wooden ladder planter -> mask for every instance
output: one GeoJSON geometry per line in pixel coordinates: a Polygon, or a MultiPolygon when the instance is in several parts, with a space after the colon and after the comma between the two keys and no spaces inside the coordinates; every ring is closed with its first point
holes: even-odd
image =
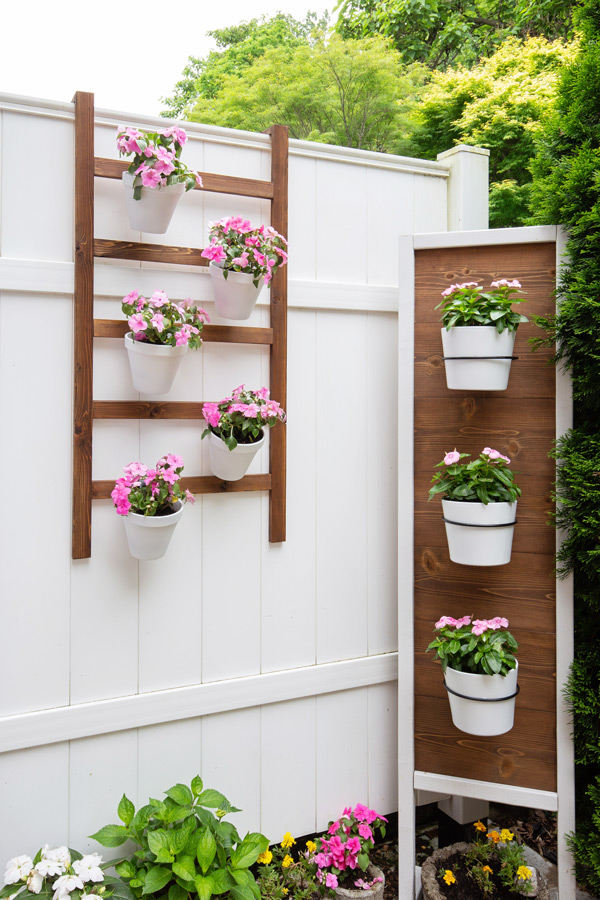
{"type": "MultiPolygon", "coordinates": [[[[74,298],[74,417],[72,559],[91,557],[91,517],[92,499],[109,499],[115,481],[93,481],[92,476],[92,436],[94,419],[201,419],[202,402],[124,401],[95,401],[93,395],[93,338],[122,338],[128,329],[127,321],[94,319],[94,258],[107,258],[199,266],[208,266],[208,261],[201,256],[202,249],[110,240],[94,238],[94,177],[120,178],[128,162],[94,157],[94,98],[92,93],[76,92],[75,98],[75,231],[74,298]]],[[[287,389],[287,267],[280,267],[275,274],[270,291],[270,328],[215,325],[205,325],[201,339],[211,342],[261,344],[269,347],[271,394],[285,409],[287,389]]],[[[227,482],[213,476],[184,477],[181,484],[193,493],[223,493],[245,491],[269,491],[269,542],[283,542],[286,536],[286,429],[279,427],[270,432],[270,470],[268,474],[246,476],[237,482],[227,482]]],[[[269,200],[271,205],[271,224],[280,234],[287,235],[288,157],[288,128],[275,124],[268,131],[271,138],[271,181],[264,181],[202,173],[203,190],[269,200]]]]}

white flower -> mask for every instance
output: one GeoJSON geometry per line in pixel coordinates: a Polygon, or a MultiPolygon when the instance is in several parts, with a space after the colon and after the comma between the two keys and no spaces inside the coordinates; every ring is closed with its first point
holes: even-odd
{"type": "Polygon", "coordinates": [[[41,890],[43,884],[44,878],[43,874],[38,871],[36,866],[32,871],[29,876],[27,882],[27,887],[30,892],[37,894],[39,894],[41,890]]]}
{"type": "Polygon", "coordinates": [[[66,846],[63,846],[49,850],[47,844],[42,851],[42,858],[36,867],[42,874],[53,875],[62,875],[69,866],[71,862],[70,852],[66,846]]]}
{"type": "Polygon", "coordinates": [[[82,879],[76,875],[61,875],[53,884],[54,893],[53,900],[59,900],[64,897],[68,897],[71,891],[76,888],[81,889],[84,887],[82,879]]]}
{"type": "Polygon", "coordinates": [[[33,862],[30,856],[22,855],[8,861],[6,870],[4,876],[4,884],[14,884],[21,880],[25,880],[29,875],[33,867],[33,862]]]}
{"type": "Polygon", "coordinates": [[[80,877],[83,882],[100,882],[104,880],[104,874],[100,866],[102,858],[99,854],[93,853],[73,862],[72,868],[80,877]]]}

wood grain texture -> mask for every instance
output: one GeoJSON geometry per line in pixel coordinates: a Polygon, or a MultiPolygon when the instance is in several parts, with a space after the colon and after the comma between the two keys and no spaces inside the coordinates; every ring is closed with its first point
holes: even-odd
{"type": "MultiPolygon", "coordinates": [[[[209,342],[270,345],[273,341],[273,328],[215,325],[204,325],[202,332],[202,340],[209,342]]],[[[94,319],[94,337],[111,338],[121,338],[130,330],[127,321],[94,319]]]]}
{"type": "Polygon", "coordinates": [[[187,420],[202,419],[202,401],[198,402],[128,401],[93,401],[93,419],[142,419],[149,420],[168,419],[187,420]]]}
{"type": "Polygon", "coordinates": [[[143,261],[155,263],[163,263],[189,265],[201,267],[209,266],[209,261],[201,256],[202,248],[196,248],[172,246],[139,242],[119,241],[104,239],[95,239],[94,244],[94,256],[100,258],[106,258],[143,261]]]}
{"type": "MultiPolygon", "coordinates": [[[[287,411],[287,265],[278,269],[272,281],[270,306],[271,322],[274,338],[270,353],[270,373],[271,395],[287,411]]],[[[270,447],[270,466],[273,482],[269,514],[269,542],[283,542],[286,538],[286,430],[283,426],[271,430],[270,447]]],[[[272,146],[271,177],[274,187],[274,195],[271,206],[271,223],[277,232],[287,238],[288,230],[288,132],[287,126],[275,125],[269,129],[272,146]]]]}
{"type": "Polygon", "coordinates": [[[93,194],[94,99],[92,93],[77,92],[74,97],[75,111],[75,239],[74,262],[74,400],[72,555],[73,559],[88,558],[91,552],[91,484],[92,462],[92,424],[91,407],[93,388],[93,341],[92,337],[93,299],[93,245],[94,239],[93,194]]]}
{"type": "MultiPolygon", "coordinates": [[[[198,185],[193,189],[212,192],[265,199],[272,199],[274,191],[273,184],[269,182],[201,172],[200,174],[203,182],[202,189],[198,185]]],[[[97,157],[94,160],[94,175],[101,177],[120,179],[123,172],[128,169],[130,162],[97,157]]]]}
{"type": "Polygon", "coordinates": [[[554,243],[416,251],[415,265],[415,765],[418,770],[552,791],[556,790],[556,662],[554,549],[555,533],[548,523],[555,463],[547,457],[555,436],[555,372],[548,364],[550,349],[531,353],[527,340],[538,332],[532,322],[519,328],[508,388],[505,392],[450,391],[446,388],[437,305],[442,291],[452,283],[475,280],[487,286],[497,278],[518,278],[528,298],[519,310],[529,317],[550,314],[554,309],[555,251],[554,243]],[[486,617],[505,615],[520,646],[520,688],[514,726],[509,734],[483,738],[466,735],[453,727],[440,667],[424,649],[432,638],[434,622],[443,615],[486,617]],[[508,565],[500,567],[476,567],[453,564],[449,558],[439,499],[426,502],[435,464],[454,447],[475,457],[488,445],[509,456],[523,495],[518,505],[512,557],[508,565]]]}
{"type": "MultiPolygon", "coordinates": [[[[230,482],[220,479],[214,476],[191,476],[182,478],[181,483],[184,488],[195,494],[232,493],[244,492],[267,491],[271,490],[271,474],[261,474],[259,475],[248,475],[238,481],[230,482]]],[[[94,480],[92,484],[92,493],[93,499],[110,499],[111,492],[116,484],[113,480],[94,480]]]]}

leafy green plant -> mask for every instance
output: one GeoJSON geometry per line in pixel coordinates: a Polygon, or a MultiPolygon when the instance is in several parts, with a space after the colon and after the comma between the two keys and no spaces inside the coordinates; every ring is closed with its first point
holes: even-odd
{"type": "Polygon", "coordinates": [[[514,482],[514,476],[508,466],[512,460],[492,448],[485,447],[478,458],[468,463],[459,462],[470,455],[455,450],[445,454],[444,459],[435,467],[442,470],[434,474],[428,500],[443,492],[445,499],[455,501],[480,502],[486,505],[491,502],[516,502],[522,491],[514,482]]]}
{"type": "Polygon", "coordinates": [[[167,900],[188,900],[192,897],[207,900],[216,895],[226,894],[235,900],[260,900],[259,890],[250,868],[268,847],[268,839],[260,833],[250,833],[241,839],[234,825],[223,820],[225,814],[238,811],[218,790],[204,789],[201,777],[196,776],[189,786],[178,783],[165,792],[166,800],[149,799],[149,803],[136,811],[133,804],[124,794],[118,806],[118,816],[124,824],[104,826],[92,837],[105,847],[117,847],[130,840],[140,848],[129,857],[117,862],[115,868],[120,877],[126,881],[136,898],[152,895],[167,900]]]}
{"type": "Polygon", "coordinates": [[[473,674],[501,675],[506,676],[510,670],[516,668],[516,661],[514,653],[518,648],[518,644],[510,632],[506,630],[509,624],[507,618],[499,617],[489,620],[472,620],[472,616],[465,616],[459,619],[443,615],[435,624],[436,636],[428,646],[426,652],[435,651],[435,659],[439,660],[445,673],[448,666],[452,669],[473,674]]]}
{"type": "Polygon", "coordinates": [[[512,310],[512,303],[525,302],[523,298],[511,297],[515,292],[521,289],[521,284],[516,280],[511,281],[501,279],[491,283],[491,291],[482,291],[477,281],[453,285],[442,292],[443,300],[434,308],[442,310],[441,320],[446,330],[458,326],[483,326],[494,325],[500,335],[504,330],[515,331],[521,323],[529,321],[526,317],[512,310]]]}

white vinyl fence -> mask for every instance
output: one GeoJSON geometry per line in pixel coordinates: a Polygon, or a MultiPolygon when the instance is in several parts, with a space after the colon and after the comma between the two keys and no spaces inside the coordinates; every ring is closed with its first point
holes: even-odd
{"type": "MultiPolygon", "coordinates": [[[[99,850],[87,836],[116,818],[117,803],[123,792],[137,805],[198,773],[244,811],[234,818],[239,829],[262,830],[276,842],[286,829],[299,836],[322,828],[346,805],[364,801],[385,814],[397,809],[397,384],[398,234],[482,226],[480,208],[471,226],[463,198],[485,195],[485,157],[469,148],[434,163],[294,141],[290,142],[290,266],[287,542],[269,545],[267,494],[204,495],[187,509],[165,559],[140,564],[127,553],[123,526],[109,501],[93,501],[92,559],[71,561],[73,242],[73,106],[0,95],[0,454],[5,500],[2,521],[2,647],[0,665],[0,862],[48,843],[99,850]],[[449,181],[458,198],[447,207],[449,181]]],[[[152,464],[167,451],[183,455],[188,475],[210,474],[197,422],[95,421],[92,477],[113,480],[132,459],[152,464]]],[[[209,344],[186,356],[169,400],[219,399],[240,383],[256,388],[269,383],[268,352],[262,347],[209,344]]],[[[148,263],[96,261],[96,316],[120,319],[120,299],[132,289],[203,301],[212,313],[206,272],[188,267],[153,267],[148,263]]],[[[191,124],[183,158],[193,169],[256,178],[269,178],[268,137],[191,124]]],[[[183,198],[167,236],[144,236],[144,241],[204,247],[209,221],[234,212],[258,221],[268,213],[266,203],[194,191],[183,198]]],[[[95,339],[94,394],[97,399],[136,399],[121,342],[95,339]]],[[[139,240],[128,228],[118,182],[96,179],[96,237],[139,240]]],[[[154,125],[159,121],[99,111],[95,122],[96,156],[116,157],[116,125],[154,125]]],[[[265,295],[249,324],[266,324],[265,295]]],[[[266,471],[269,456],[264,449],[250,471],[266,471]]]]}

